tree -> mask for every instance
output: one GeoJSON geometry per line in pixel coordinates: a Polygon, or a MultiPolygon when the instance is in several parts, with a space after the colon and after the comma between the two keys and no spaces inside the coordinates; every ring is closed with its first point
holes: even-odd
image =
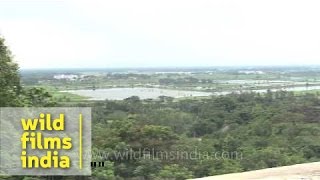
{"type": "Polygon", "coordinates": [[[241,166],[239,162],[235,160],[225,159],[221,160],[217,160],[213,162],[213,166],[210,170],[210,175],[226,174],[230,173],[241,172],[242,170],[241,166]]]}
{"type": "Polygon", "coordinates": [[[51,107],[55,105],[56,104],[53,100],[51,94],[46,91],[45,89],[41,88],[33,88],[29,89],[24,89],[22,92],[23,97],[25,106],[42,107],[51,107]]]}
{"type": "Polygon", "coordinates": [[[150,156],[150,159],[148,158],[141,159],[138,163],[138,165],[134,171],[134,175],[136,175],[144,178],[145,179],[152,179],[154,178],[150,178],[161,168],[161,161],[156,159],[152,159],[150,156]]]}
{"type": "Polygon", "coordinates": [[[109,161],[104,162],[105,166],[103,167],[101,167],[93,169],[93,179],[96,180],[111,180],[116,179],[115,175],[114,174],[114,163],[109,161]]]}
{"type": "Polygon", "coordinates": [[[192,172],[188,170],[188,169],[184,167],[180,167],[180,166],[176,164],[172,164],[172,165],[163,166],[165,167],[158,173],[158,177],[161,179],[170,179],[181,180],[193,178],[193,176],[192,172]]]}
{"type": "Polygon", "coordinates": [[[0,107],[9,106],[17,106],[19,105],[18,100],[19,100],[18,96],[19,96],[21,90],[19,73],[18,72],[18,66],[17,64],[13,62],[13,57],[10,51],[6,45],[4,40],[1,36],[0,39],[0,90],[0,107]]]}

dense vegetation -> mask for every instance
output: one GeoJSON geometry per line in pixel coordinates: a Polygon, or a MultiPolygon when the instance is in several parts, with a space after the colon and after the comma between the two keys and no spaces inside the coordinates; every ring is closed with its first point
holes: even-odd
{"type": "MultiPolygon", "coordinates": [[[[0,177],[0,179],[19,179],[23,180],[50,179],[163,179],[182,179],[258,169],[306,162],[319,161],[320,157],[319,126],[320,104],[319,97],[315,94],[304,94],[298,97],[292,93],[280,91],[280,92],[261,94],[250,93],[246,94],[232,94],[225,96],[217,96],[208,98],[176,100],[169,97],[161,97],[157,100],[141,100],[137,97],[131,97],[121,101],[88,102],[84,103],[75,102],[67,106],[88,106],[93,108],[93,142],[92,153],[93,161],[105,162],[105,166],[93,168],[93,177],[0,177]]],[[[47,106],[64,105],[53,102],[51,95],[43,89],[37,88],[24,88],[20,85],[17,65],[13,63],[11,55],[4,43],[3,39],[0,39],[0,106],[47,106]]]]}
{"type": "Polygon", "coordinates": [[[122,101],[107,101],[94,104],[94,114],[93,149],[99,152],[109,153],[109,157],[98,159],[98,161],[109,161],[109,169],[98,168],[94,171],[96,175],[105,175],[127,178],[137,177],[147,179],[166,178],[181,179],[252,170],[293,164],[305,162],[318,161],[320,157],[320,144],[318,140],[320,129],[319,121],[320,109],[320,99],[314,95],[310,94],[299,97],[287,92],[279,92],[262,95],[256,94],[236,94],[199,100],[183,100],[175,102],[169,100],[148,102],[142,101],[135,96],[122,101]],[[176,156],[170,159],[165,159],[161,156],[150,160],[148,150],[145,155],[141,149],[152,149],[156,152],[164,152],[179,151],[192,153],[196,151],[202,155],[195,158],[183,158],[176,156]],[[119,158],[119,152],[125,152],[131,149],[137,153],[138,157],[119,158]],[[227,156],[217,156],[217,153],[225,152],[227,156]],[[100,171],[108,172],[110,173],[101,173],[100,171]]]}

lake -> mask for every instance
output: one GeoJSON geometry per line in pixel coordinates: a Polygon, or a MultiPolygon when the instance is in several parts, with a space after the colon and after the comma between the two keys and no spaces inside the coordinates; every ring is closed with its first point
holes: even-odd
{"type": "Polygon", "coordinates": [[[176,98],[186,97],[203,96],[208,96],[212,95],[212,93],[204,92],[193,91],[173,90],[166,89],[152,88],[109,88],[111,89],[107,89],[85,90],[72,90],[64,91],[62,92],[67,92],[78,95],[83,96],[89,97],[89,100],[103,100],[107,99],[112,100],[122,100],[129,97],[134,96],[139,96],[141,100],[142,99],[147,99],[151,98],[154,99],[159,97],[160,96],[168,96],[176,98]]]}

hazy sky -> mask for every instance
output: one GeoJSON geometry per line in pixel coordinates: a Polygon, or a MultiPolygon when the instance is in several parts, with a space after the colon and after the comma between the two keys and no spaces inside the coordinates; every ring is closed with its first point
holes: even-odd
{"type": "Polygon", "coordinates": [[[247,65],[299,65],[320,64],[320,0],[314,0],[191,0],[105,0],[97,1],[93,0],[83,1],[23,1],[1,0],[0,5],[0,32],[5,38],[21,68],[92,67],[121,67],[196,66],[247,65]]]}

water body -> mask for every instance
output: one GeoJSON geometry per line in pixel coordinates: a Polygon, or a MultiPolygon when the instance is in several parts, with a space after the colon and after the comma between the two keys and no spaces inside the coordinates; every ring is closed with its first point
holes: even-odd
{"type": "MultiPolygon", "coordinates": [[[[112,88],[108,89],[86,90],[74,90],[62,91],[82,96],[89,97],[89,100],[103,100],[107,99],[112,100],[122,100],[129,97],[134,96],[138,96],[142,99],[150,99],[148,98],[155,99],[161,96],[168,96],[176,98],[189,97],[209,96],[212,95],[224,95],[232,93],[240,93],[240,91],[227,91],[211,93],[209,92],[192,91],[176,90],[163,89],[155,88],[112,88]]],[[[281,90],[288,91],[297,91],[316,90],[320,90],[320,86],[311,86],[309,87],[303,86],[299,87],[291,87],[287,88],[271,89],[271,91],[277,91],[281,90]]],[[[243,92],[251,92],[266,93],[268,89],[262,89],[258,90],[242,91],[243,92]]]]}
{"type": "Polygon", "coordinates": [[[73,90],[65,91],[63,92],[67,92],[83,96],[89,97],[89,100],[103,100],[107,99],[112,100],[122,100],[129,97],[134,96],[139,96],[141,100],[142,99],[147,99],[151,98],[154,99],[159,97],[160,96],[168,96],[176,98],[187,97],[204,96],[208,96],[212,95],[212,93],[204,92],[193,91],[173,90],[166,89],[152,88],[109,88],[111,89],[107,89],[85,90],[73,90]]]}

